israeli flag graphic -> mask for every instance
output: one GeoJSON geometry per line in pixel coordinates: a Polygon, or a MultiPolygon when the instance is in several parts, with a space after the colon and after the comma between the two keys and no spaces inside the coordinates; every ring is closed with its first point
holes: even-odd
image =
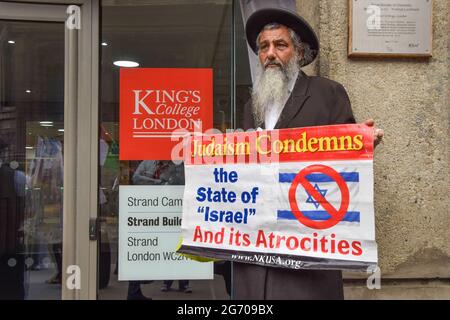
{"type": "MultiPolygon", "coordinates": [[[[355,204],[355,199],[359,191],[360,174],[356,168],[342,167],[336,170],[345,182],[349,190],[349,205],[347,211],[338,225],[344,226],[359,226],[361,216],[359,208],[355,204]]],[[[337,211],[340,209],[342,201],[342,193],[336,181],[331,177],[323,173],[311,173],[305,176],[307,182],[319,193],[324,197],[326,201],[334,207],[337,211]]],[[[330,219],[331,215],[324,207],[321,202],[312,195],[307,192],[303,186],[299,184],[296,190],[296,198],[299,209],[305,217],[311,220],[320,222],[330,219]]],[[[298,173],[293,170],[284,171],[279,173],[278,180],[280,184],[283,196],[287,200],[290,188],[298,173]]],[[[277,210],[277,220],[297,220],[289,205],[289,201],[283,201],[283,208],[277,210]]]]}

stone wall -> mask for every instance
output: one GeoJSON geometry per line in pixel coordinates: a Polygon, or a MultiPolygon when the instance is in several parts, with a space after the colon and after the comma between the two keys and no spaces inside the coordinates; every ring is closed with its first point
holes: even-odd
{"type": "Polygon", "coordinates": [[[376,226],[380,270],[382,274],[381,290],[368,290],[365,286],[365,279],[357,280],[362,275],[346,274],[346,298],[450,298],[450,159],[449,155],[450,135],[450,53],[450,2],[446,0],[433,0],[433,58],[427,59],[347,58],[348,32],[348,0],[296,0],[299,13],[307,19],[315,29],[320,39],[321,51],[319,60],[305,71],[310,74],[318,74],[342,83],[349,94],[357,121],[374,118],[378,127],[385,130],[384,142],[377,147],[374,162],[376,226]]]}

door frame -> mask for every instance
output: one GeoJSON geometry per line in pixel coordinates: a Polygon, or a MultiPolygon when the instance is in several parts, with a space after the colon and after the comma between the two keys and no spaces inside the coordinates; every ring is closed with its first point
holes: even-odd
{"type": "Polygon", "coordinates": [[[31,21],[45,21],[66,22],[69,15],[66,11],[69,5],[77,5],[81,10],[81,29],[70,29],[65,26],[64,111],[64,176],[63,207],[63,259],[62,300],[97,299],[97,239],[90,240],[90,221],[96,221],[98,209],[98,142],[99,132],[98,128],[99,90],[99,0],[29,0],[27,1],[12,1],[0,3],[0,19],[31,21]],[[69,284],[80,284],[75,288],[69,284]]]}

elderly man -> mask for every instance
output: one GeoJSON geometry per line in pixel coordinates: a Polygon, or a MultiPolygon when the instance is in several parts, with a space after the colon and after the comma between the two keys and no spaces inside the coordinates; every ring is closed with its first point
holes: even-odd
{"type": "MultiPolygon", "coordinates": [[[[350,123],[355,122],[348,96],[343,86],[336,82],[324,78],[307,76],[300,68],[312,62],[318,53],[319,45],[317,37],[307,22],[295,13],[281,9],[270,8],[257,11],[248,18],[246,25],[247,40],[252,49],[258,54],[260,65],[260,72],[255,81],[251,100],[245,107],[244,129],[255,128],[275,129],[350,123]]],[[[234,299],[343,299],[343,287],[341,271],[335,270],[295,270],[238,263],[234,263],[234,299]]],[[[380,130],[376,130],[374,143],[378,143],[384,133],[380,130]]],[[[365,125],[374,126],[373,120],[366,120],[365,125]]]]}

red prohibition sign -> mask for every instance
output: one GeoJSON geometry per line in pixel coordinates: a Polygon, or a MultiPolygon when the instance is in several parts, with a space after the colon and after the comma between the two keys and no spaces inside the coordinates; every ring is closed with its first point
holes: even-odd
{"type": "Polygon", "coordinates": [[[289,190],[289,201],[292,212],[299,222],[308,227],[316,229],[324,229],[331,228],[342,220],[349,206],[349,189],[343,177],[336,171],[330,167],[323,165],[317,164],[315,165],[311,165],[301,170],[294,179],[289,190]],[[341,204],[339,210],[336,210],[311,184],[306,178],[306,176],[313,172],[317,172],[325,174],[333,179],[337,184],[341,192],[341,204]],[[322,206],[331,216],[328,220],[322,221],[314,221],[303,215],[298,206],[296,198],[296,191],[299,184],[301,184],[306,191],[313,197],[315,201],[319,202],[322,206]]]}

